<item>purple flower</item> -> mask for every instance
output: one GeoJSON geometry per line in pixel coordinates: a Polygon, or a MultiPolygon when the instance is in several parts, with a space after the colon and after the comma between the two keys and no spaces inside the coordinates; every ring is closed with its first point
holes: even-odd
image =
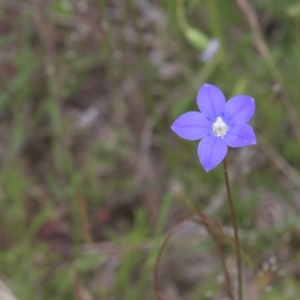
{"type": "Polygon", "coordinates": [[[189,140],[196,140],[203,139],[199,142],[198,149],[198,156],[202,165],[207,172],[216,167],[225,158],[227,151],[227,146],[235,148],[256,144],[256,139],[255,134],[251,126],[247,123],[252,117],[255,111],[255,102],[252,97],[244,95],[238,95],[233,97],[226,103],[223,92],[215,86],[210,84],[204,84],[199,90],[197,96],[197,103],[201,112],[193,111],[185,113],[176,119],[171,128],[176,134],[182,138],[189,140]]]}

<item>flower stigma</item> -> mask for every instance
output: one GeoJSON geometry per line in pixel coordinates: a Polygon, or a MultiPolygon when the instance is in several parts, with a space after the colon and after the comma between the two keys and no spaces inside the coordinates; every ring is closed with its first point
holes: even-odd
{"type": "Polygon", "coordinates": [[[214,122],[212,126],[214,135],[218,137],[224,137],[228,129],[228,127],[221,117],[217,117],[216,121],[214,122]]]}

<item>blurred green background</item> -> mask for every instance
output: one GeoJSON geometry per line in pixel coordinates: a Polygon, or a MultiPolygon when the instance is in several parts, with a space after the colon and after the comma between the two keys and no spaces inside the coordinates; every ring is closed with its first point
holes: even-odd
{"type": "MultiPolygon", "coordinates": [[[[251,123],[257,132],[258,145],[241,149],[230,149],[228,156],[229,169],[243,248],[252,261],[245,265],[245,300],[300,300],[300,119],[300,2],[295,0],[237,0],[233,1],[205,0],[1,0],[0,5],[0,238],[0,300],[91,299],[128,300],[153,299],[152,274],[157,252],[167,232],[181,221],[192,216],[188,201],[220,223],[230,234],[231,225],[221,166],[206,174],[199,163],[196,152],[197,142],[188,142],[177,137],[170,129],[171,124],[183,112],[197,109],[195,98],[198,88],[206,82],[219,86],[228,98],[237,94],[248,94],[256,99],[257,112],[251,123]]],[[[201,226],[186,226],[175,235],[166,250],[159,268],[160,293],[167,299],[227,299],[222,269],[215,245],[201,226]]],[[[226,245],[225,254],[233,282],[235,282],[235,260],[233,248],[226,245]]]]}

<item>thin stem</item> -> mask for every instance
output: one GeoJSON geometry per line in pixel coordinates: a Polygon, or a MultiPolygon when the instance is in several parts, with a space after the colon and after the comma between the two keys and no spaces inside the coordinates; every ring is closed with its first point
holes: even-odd
{"type": "Polygon", "coordinates": [[[236,217],[233,203],[232,199],[231,192],[228,175],[227,168],[226,158],[224,158],[223,163],[223,167],[225,182],[228,197],[231,215],[232,222],[234,230],[234,237],[236,248],[237,267],[238,271],[238,300],[242,300],[243,298],[242,273],[242,267],[241,250],[239,242],[238,231],[236,217]]]}
{"type": "Polygon", "coordinates": [[[166,246],[168,242],[175,232],[177,232],[180,228],[184,226],[188,223],[195,222],[195,221],[191,219],[187,219],[178,224],[168,233],[159,249],[154,268],[154,278],[153,283],[155,295],[157,300],[163,300],[159,293],[158,274],[158,270],[160,262],[161,257],[166,246]]]}
{"type": "Polygon", "coordinates": [[[225,275],[226,284],[228,295],[231,300],[235,300],[234,299],[231,289],[231,279],[227,268],[226,263],[225,257],[222,244],[219,238],[218,237],[216,230],[214,228],[215,225],[213,224],[211,219],[205,214],[203,212],[199,211],[198,213],[201,218],[203,225],[204,225],[216,244],[218,249],[219,255],[221,260],[225,275]]]}
{"type": "Polygon", "coordinates": [[[218,242],[220,241],[215,240],[216,243],[218,243],[218,247],[219,255],[221,259],[222,265],[225,273],[225,277],[227,290],[228,295],[231,300],[233,300],[234,299],[231,288],[231,282],[228,270],[226,264],[225,257],[222,245],[218,242]]]}
{"type": "Polygon", "coordinates": [[[189,223],[197,223],[205,226],[210,235],[211,235],[217,246],[224,270],[226,279],[227,290],[229,298],[232,300],[234,299],[231,289],[231,282],[229,273],[226,265],[225,258],[221,243],[218,238],[214,232],[213,227],[214,225],[212,220],[208,216],[201,212],[198,213],[201,218],[201,220],[192,219],[188,219],[183,221],[176,226],[168,233],[159,249],[154,268],[153,276],[154,280],[153,279],[153,284],[156,300],[164,300],[159,293],[158,280],[158,270],[162,254],[167,244],[173,235],[182,227],[189,223]]]}

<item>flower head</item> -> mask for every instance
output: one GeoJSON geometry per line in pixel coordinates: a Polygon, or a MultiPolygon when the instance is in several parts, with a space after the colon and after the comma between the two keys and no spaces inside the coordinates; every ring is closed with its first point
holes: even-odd
{"type": "Polygon", "coordinates": [[[198,149],[198,156],[202,165],[207,172],[216,167],[226,156],[228,146],[235,148],[256,144],[256,139],[255,134],[251,126],[247,123],[252,117],[255,111],[255,103],[252,97],[244,95],[239,95],[232,97],[227,103],[221,90],[215,86],[210,84],[204,84],[199,90],[197,96],[197,103],[201,112],[191,111],[183,114],[176,119],[171,128],[176,134],[182,138],[189,140],[198,140],[203,139],[199,142],[198,149]]]}

